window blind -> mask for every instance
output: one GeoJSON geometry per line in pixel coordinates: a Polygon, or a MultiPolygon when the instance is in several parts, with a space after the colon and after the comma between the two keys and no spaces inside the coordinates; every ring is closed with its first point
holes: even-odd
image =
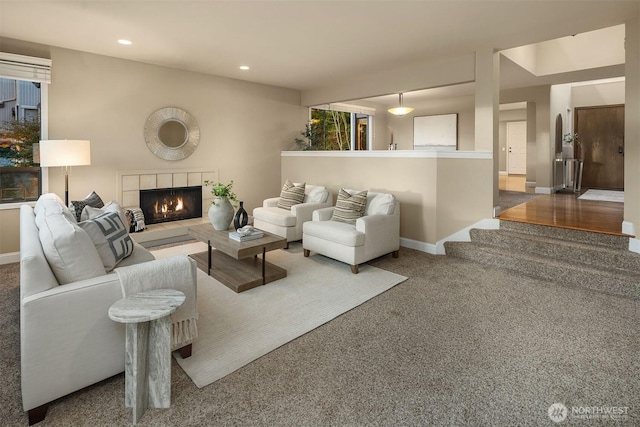
{"type": "Polygon", "coordinates": [[[13,79],[39,82],[44,83],[51,83],[51,59],[38,58],[0,52],[0,77],[12,78],[13,79]]]}
{"type": "Polygon", "coordinates": [[[325,104],[309,107],[319,110],[346,112],[359,114],[363,114],[373,116],[375,115],[375,109],[351,104],[337,103],[333,103],[329,104],[325,104]]]}

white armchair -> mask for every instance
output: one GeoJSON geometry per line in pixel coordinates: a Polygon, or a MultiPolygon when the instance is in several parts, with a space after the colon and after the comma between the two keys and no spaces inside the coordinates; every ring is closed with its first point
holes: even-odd
{"type": "Polygon", "coordinates": [[[400,224],[400,204],[392,195],[383,193],[369,192],[364,216],[357,219],[354,224],[345,223],[331,220],[333,213],[334,207],[317,210],[313,213],[312,221],[305,223],[303,227],[303,242],[304,256],[308,257],[312,251],[317,253],[349,264],[353,273],[357,274],[359,264],[386,254],[392,253],[395,258],[399,257],[400,236],[399,232],[400,224]]]}
{"type": "Polygon", "coordinates": [[[277,206],[280,199],[279,197],[264,199],[262,207],[258,207],[253,210],[254,226],[259,229],[275,234],[287,239],[287,243],[301,240],[303,223],[311,220],[313,211],[317,209],[324,208],[332,206],[333,200],[332,192],[325,187],[313,185],[306,185],[304,198],[302,203],[293,205],[290,209],[284,209],[277,206]]]}

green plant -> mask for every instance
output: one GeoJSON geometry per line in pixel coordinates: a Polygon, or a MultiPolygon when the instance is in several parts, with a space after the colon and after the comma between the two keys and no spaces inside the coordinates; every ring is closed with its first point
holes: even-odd
{"type": "MultiPolygon", "coordinates": [[[[220,182],[214,183],[207,180],[204,182],[205,186],[211,186],[211,193],[214,197],[223,198],[227,198],[234,206],[237,201],[237,196],[232,190],[233,184],[233,180],[228,184],[224,184],[220,182]]],[[[212,202],[215,206],[215,198],[212,202]]]]}
{"type": "Polygon", "coordinates": [[[571,133],[567,133],[563,135],[563,142],[566,144],[570,144],[575,141],[576,143],[578,140],[578,135],[576,132],[573,136],[571,133]]]}
{"type": "Polygon", "coordinates": [[[40,120],[11,120],[0,124],[0,139],[4,144],[0,151],[0,158],[5,158],[4,162],[0,160],[0,166],[8,166],[4,164],[8,162],[13,166],[34,166],[33,153],[33,144],[39,143],[40,137],[40,120]]]}

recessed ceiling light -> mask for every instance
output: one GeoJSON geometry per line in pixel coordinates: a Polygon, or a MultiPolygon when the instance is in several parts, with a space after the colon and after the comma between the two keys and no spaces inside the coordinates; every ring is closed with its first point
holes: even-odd
{"type": "Polygon", "coordinates": [[[249,66],[243,65],[239,67],[242,70],[249,70],[250,68],[249,66]]]}
{"type": "Polygon", "coordinates": [[[124,39],[119,39],[118,42],[119,44],[126,45],[131,45],[132,43],[131,41],[124,39]]]}

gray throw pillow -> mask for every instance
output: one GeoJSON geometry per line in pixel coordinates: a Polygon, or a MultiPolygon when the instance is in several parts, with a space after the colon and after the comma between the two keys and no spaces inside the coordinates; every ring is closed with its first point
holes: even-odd
{"type": "Polygon", "coordinates": [[[69,210],[75,215],[77,222],[80,222],[83,209],[87,206],[90,206],[96,208],[101,208],[105,205],[102,200],[98,194],[94,191],[82,200],[78,201],[71,201],[69,204],[69,210]]]}

